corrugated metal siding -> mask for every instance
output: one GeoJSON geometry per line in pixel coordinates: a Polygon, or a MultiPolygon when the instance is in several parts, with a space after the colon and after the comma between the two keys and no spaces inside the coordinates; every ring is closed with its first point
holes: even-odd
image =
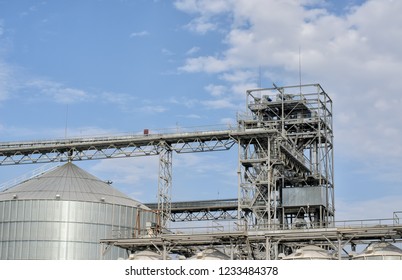
{"type": "Polygon", "coordinates": [[[147,211],[143,211],[137,216],[138,209],[145,210],[150,210],[142,204],[130,198],[104,182],[71,163],[68,163],[36,178],[31,179],[5,191],[0,193],[0,259],[115,259],[128,256],[124,250],[114,247],[102,257],[100,239],[116,237],[130,237],[136,225],[136,220],[139,216],[141,228],[145,230],[146,221],[155,221],[155,215],[147,211]]]}
{"type": "Polygon", "coordinates": [[[326,191],[324,187],[296,187],[292,188],[282,188],[283,202],[283,206],[287,207],[312,205],[318,206],[322,205],[323,206],[327,206],[326,191]]]}
{"type": "MultiPolygon", "coordinates": [[[[116,259],[120,257],[127,257],[126,252],[117,248],[112,248],[105,256],[101,256],[101,246],[99,239],[110,238],[114,235],[126,235],[133,232],[137,211],[134,207],[103,203],[72,201],[26,200],[0,201],[0,259],[116,259]]],[[[141,213],[142,226],[145,226],[145,221],[154,219],[151,213],[141,213]]]]}

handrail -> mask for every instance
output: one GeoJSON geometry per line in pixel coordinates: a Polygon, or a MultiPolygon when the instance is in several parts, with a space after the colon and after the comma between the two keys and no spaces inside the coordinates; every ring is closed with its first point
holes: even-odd
{"type": "Polygon", "coordinates": [[[34,170],[22,175],[18,177],[5,182],[1,184],[0,185],[0,192],[5,191],[11,188],[12,187],[17,185],[28,180],[39,176],[56,168],[61,164],[59,163],[56,164],[52,163],[48,163],[34,170]]]}
{"type": "Polygon", "coordinates": [[[340,227],[346,228],[351,227],[359,227],[363,228],[365,227],[390,226],[395,225],[394,219],[392,218],[382,218],[378,219],[369,219],[353,220],[335,221],[335,226],[339,228],[340,227]]]}
{"type": "MultiPolygon", "coordinates": [[[[31,146],[37,144],[49,143],[50,144],[58,143],[61,144],[67,144],[71,142],[71,141],[76,142],[80,140],[84,142],[99,141],[106,141],[118,139],[133,138],[139,138],[144,137],[144,133],[140,132],[135,133],[131,132],[132,133],[108,134],[91,135],[81,136],[74,136],[66,138],[41,139],[26,141],[14,141],[0,142],[0,147],[12,147],[24,145],[28,145],[31,146]]],[[[238,130],[233,128],[233,126],[228,124],[229,125],[215,125],[205,126],[183,127],[169,128],[153,129],[149,129],[149,135],[155,136],[164,135],[184,134],[195,133],[212,133],[217,131],[232,130],[238,130]],[[214,129],[210,128],[214,127],[214,129]]]]}

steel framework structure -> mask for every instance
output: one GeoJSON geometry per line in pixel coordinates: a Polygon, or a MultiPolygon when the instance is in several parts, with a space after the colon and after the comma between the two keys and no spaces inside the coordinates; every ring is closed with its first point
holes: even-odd
{"type": "Polygon", "coordinates": [[[183,153],[192,153],[199,152],[228,150],[237,142],[230,136],[231,130],[220,130],[218,131],[209,131],[182,133],[158,134],[129,135],[109,137],[93,137],[38,141],[16,142],[4,142],[0,143],[0,165],[8,165],[41,163],[58,162],[78,160],[87,160],[132,157],[159,155],[158,198],[158,210],[161,217],[160,225],[162,230],[167,228],[171,213],[172,163],[172,152],[183,153]]]}
{"type": "Polygon", "coordinates": [[[91,137],[51,140],[16,142],[0,142],[0,165],[8,165],[73,161],[131,157],[159,155],[163,149],[167,149],[180,153],[186,153],[229,150],[235,143],[235,140],[230,137],[231,130],[219,130],[215,131],[209,131],[163,134],[140,134],[106,137],[91,137]]]}
{"type": "MultiPolygon", "coordinates": [[[[169,220],[173,222],[183,222],[200,221],[233,220],[238,220],[238,199],[225,199],[223,200],[212,200],[196,201],[174,202],[171,203],[170,216],[169,220]]],[[[152,209],[156,210],[159,208],[158,204],[149,203],[145,205],[152,209]]]]}
{"type": "Polygon", "coordinates": [[[333,158],[332,107],[332,101],[319,84],[248,90],[246,105],[249,113],[238,116],[239,130],[237,137],[239,151],[239,212],[246,212],[246,225],[260,229],[281,229],[302,227],[306,228],[328,227],[334,220],[334,191],[333,158]]]}
{"type": "Polygon", "coordinates": [[[146,248],[153,248],[158,251],[164,256],[170,253],[181,254],[187,256],[194,254],[193,250],[198,247],[216,246],[229,250],[231,255],[232,259],[264,259],[268,260],[273,259],[278,259],[280,255],[288,250],[294,251],[298,248],[311,244],[312,242],[318,246],[323,247],[333,252],[333,256],[338,259],[349,258],[349,254],[353,252],[359,244],[369,244],[376,241],[398,242],[402,242],[402,225],[389,223],[371,225],[352,225],[354,226],[341,225],[328,228],[304,229],[268,230],[255,230],[239,229],[235,231],[225,231],[205,233],[170,233],[157,236],[142,236],[138,238],[104,239],[100,241],[104,246],[106,251],[109,246],[117,246],[125,249],[130,252],[140,251],[146,248]],[[346,246],[350,246],[351,252],[346,251],[346,246]]]}
{"type": "MultiPolygon", "coordinates": [[[[246,114],[238,114],[238,125],[237,129],[163,134],[142,134],[107,137],[76,138],[55,140],[0,143],[0,165],[7,165],[145,156],[159,155],[158,196],[157,208],[160,213],[162,230],[158,230],[156,236],[138,236],[133,239],[115,240],[103,240],[103,244],[119,246],[133,251],[144,246],[155,246],[165,251],[166,246],[181,247],[213,244],[217,243],[236,247],[248,258],[277,258],[279,250],[283,252],[285,244],[281,240],[294,243],[312,240],[331,242],[344,240],[349,237],[347,229],[340,231],[334,227],[334,182],[333,157],[332,101],[319,84],[248,90],[246,94],[246,114]],[[172,183],[172,153],[189,153],[228,150],[238,143],[238,200],[219,204],[208,202],[189,206],[172,203],[171,195],[172,183]],[[231,219],[235,216],[232,209],[236,209],[238,230],[233,233],[205,234],[194,234],[187,236],[173,235],[163,230],[169,228],[169,220],[187,221],[192,220],[231,219]]],[[[390,232],[380,232],[376,229],[355,229],[352,239],[377,238],[380,234],[401,239],[401,229],[399,225],[390,232]]]]}
{"type": "Polygon", "coordinates": [[[160,213],[161,217],[161,223],[160,227],[163,229],[167,229],[171,214],[171,206],[172,174],[172,152],[167,146],[159,155],[159,167],[158,190],[158,209],[160,213]]]}

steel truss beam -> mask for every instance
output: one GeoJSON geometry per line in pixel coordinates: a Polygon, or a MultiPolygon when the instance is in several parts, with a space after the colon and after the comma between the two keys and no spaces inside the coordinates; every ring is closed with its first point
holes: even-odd
{"type": "MultiPolygon", "coordinates": [[[[171,211],[170,220],[173,222],[198,221],[223,220],[236,220],[238,217],[238,199],[225,199],[223,200],[209,200],[197,201],[175,202],[171,202],[171,211]]],[[[146,206],[152,209],[157,209],[159,205],[155,204],[146,204],[146,206]]]]}
{"type": "Polygon", "coordinates": [[[222,220],[234,220],[238,218],[238,214],[237,209],[233,210],[224,210],[226,209],[214,210],[213,210],[206,209],[195,212],[189,211],[184,211],[175,213],[171,213],[171,220],[174,222],[197,221],[201,221],[222,220]]]}
{"type": "Polygon", "coordinates": [[[160,134],[138,135],[115,137],[75,138],[46,141],[12,142],[6,142],[0,143],[0,165],[10,165],[36,163],[59,162],[82,160],[86,160],[133,157],[144,156],[157,155],[167,148],[178,153],[186,153],[229,150],[237,141],[230,137],[231,130],[224,130],[220,131],[214,131],[168,134],[160,134]]]}
{"type": "Polygon", "coordinates": [[[8,165],[51,162],[61,162],[66,161],[132,157],[156,155],[159,155],[158,198],[158,210],[160,217],[160,226],[162,230],[167,229],[171,214],[172,165],[172,152],[183,153],[217,151],[228,150],[236,143],[234,139],[230,137],[230,131],[225,130],[221,131],[214,131],[168,134],[152,134],[114,137],[80,138],[47,141],[29,142],[18,142],[0,143],[0,165],[8,165]]]}

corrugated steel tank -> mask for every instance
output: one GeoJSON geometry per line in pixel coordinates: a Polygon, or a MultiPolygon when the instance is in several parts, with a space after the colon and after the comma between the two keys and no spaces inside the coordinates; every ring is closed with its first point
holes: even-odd
{"type": "Polygon", "coordinates": [[[34,259],[77,260],[86,259],[90,260],[127,258],[127,254],[124,250],[114,247],[102,254],[102,245],[99,243],[100,239],[115,237],[130,237],[136,226],[140,225],[141,229],[145,231],[146,222],[155,222],[155,215],[147,207],[123,194],[107,183],[95,177],[73,164],[68,163],[46,173],[31,179],[0,193],[0,259],[34,259]]]}
{"type": "Polygon", "coordinates": [[[353,260],[402,260],[402,250],[394,245],[387,242],[376,242],[378,243],[373,243],[367,246],[367,248],[361,253],[352,257],[353,260]]]}

